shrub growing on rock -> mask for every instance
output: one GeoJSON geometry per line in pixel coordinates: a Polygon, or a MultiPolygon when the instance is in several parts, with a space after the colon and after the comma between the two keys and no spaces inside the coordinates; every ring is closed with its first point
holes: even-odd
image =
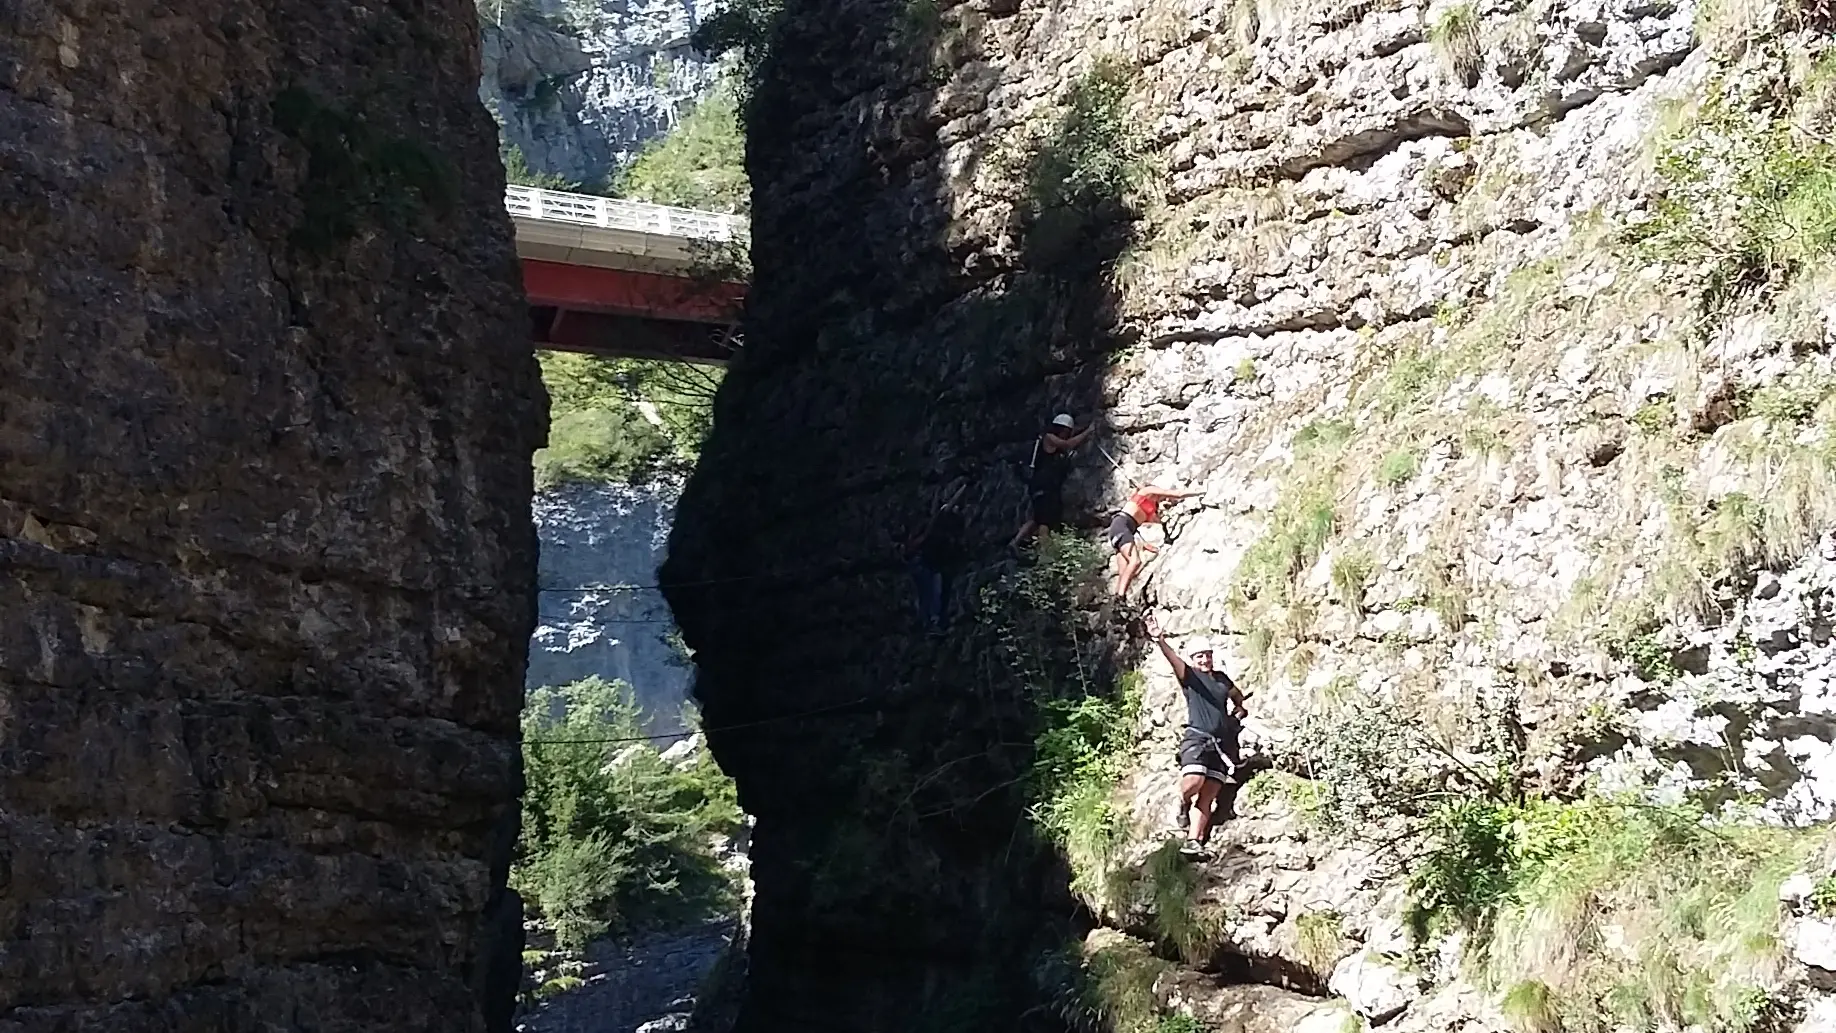
{"type": "Polygon", "coordinates": [[[609,742],[643,736],[631,690],[623,684],[592,678],[563,687],[540,689],[530,695],[523,720],[526,789],[521,844],[512,882],[547,923],[562,947],[578,947],[595,936],[639,925],[701,917],[731,906],[736,888],[714,854],[715,838],[737,831],[741,818],[733,788],[703,748],[688,764],[677,767],[646,742],[609,742]]]}
{"type": "Polygon", "coordinates": [[[548,351],[539,356],[551,403],[548,446],[535,453],[536,487],[544,489],[568,482],[631,482],[692,465],[711,424],[712,400],[720,378],[719,373],[680,363],[604,358],[548,351]]]}
{"type": "Polygon", "coordinates": [[[1786,829],[1712,824],[1698,809],[1595,800],[1568,803],[1540,800],[1506,803],[1465,800],[1447,803],[1435,814],[1436,844],[1419,863],[1411,880],[1414,928],[1460,927],[1474,934],[1478,969],[1525,1028],[1601,1031],[1619,1026],[1748,1030],[1757,1022],[1778,977],[1780,908],[1776,897],[1783,878],[1807,858],[1817,834],[1786,829]]]}

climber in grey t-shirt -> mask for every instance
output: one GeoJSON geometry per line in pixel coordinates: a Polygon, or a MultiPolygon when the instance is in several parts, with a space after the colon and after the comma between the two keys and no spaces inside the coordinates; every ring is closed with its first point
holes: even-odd
{"type": "Polygon", "coordinates": [[[1238,767],[1240,720],[1248,714],[1242,692],[1228,676],[1213,668],[1213,652],[1209,644],[1199,639],[1188,644],[1189,660],[1169,646],[1154,616],[1146,616],[1145,629],[1167,659],[1181,685],[1187,708],[1187,721],[1178,752],[1181,774],[1178,826],[1183,830],[1189,826],[1191,805],[1197,801],[1200,815],[1181,851],[1188,854],[1202,854],[1209,838],[1218,796],[1238,767]]]}

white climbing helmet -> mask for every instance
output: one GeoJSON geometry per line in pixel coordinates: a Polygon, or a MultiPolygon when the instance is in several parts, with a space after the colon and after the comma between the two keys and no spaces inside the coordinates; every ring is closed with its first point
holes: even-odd
{"type": "Polygon", "coordinates": [[[1052,423],[1053,425],[1065,428],[1070,428],[1075,425],[1075,421],[1072,415],[1068,413],[1060,413],[1053,418],[1052,423]]]}
{"type": "Polygon", "coordinates": [[[1214,652],[1211,642],[1203,636],[1197,636],[1187,642],[1186,647],[1186,655],[1195,657],[1201,654],[1213,654],[1214,652]]]}

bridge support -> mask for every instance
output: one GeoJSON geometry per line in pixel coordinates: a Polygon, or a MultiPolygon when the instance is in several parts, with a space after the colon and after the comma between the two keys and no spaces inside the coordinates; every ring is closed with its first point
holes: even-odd
{"type": "Polygon", "coordinates": [[[532,339],[537,347],[616,357],[649,358],[723,365],[731,358],[745,285],[632,271],[525,259],[523,263],[525,289],[529,299],[532,339]]]}
{"type": "Polygon", "coordinates": [[[724,365],[736,351],[733,327],[639,316],[577,311],[532,305],[530,309],[532,340],[537,348],[579,352],[609,357],[642,358],[724,365]]]}

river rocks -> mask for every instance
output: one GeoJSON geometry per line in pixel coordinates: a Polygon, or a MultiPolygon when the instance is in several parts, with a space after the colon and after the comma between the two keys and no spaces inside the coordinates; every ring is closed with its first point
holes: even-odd
{"type": "Polygon", "coordinates": [[[629,1030],[635,1033],[677,1033],[688,1028],[694,996],[736,933],[736,921],[716,920],[677,930],[639,933],[619,939],[598,941],[589,946],[580,972],[581,986],[538,1001],[519,1017],[518,1026],[525,1033],[579,1033],[603,1030],[629,1030]]]}
{"type": "Polygon", "coordinates": [[[470,4],[49,2],[0,8],[0,570],[0,1031],[250,1031],[289,1024],[338,1033],[504,1029],[520,944],[516,898],[503,889],[516,835],[521,675],[532,619],[535,539],[526,514],[542,397],[505,215],[491,121],[474,98],[478,59],[470,4]],[[427,179],[339,178],[408,156],[427,179]]]}

